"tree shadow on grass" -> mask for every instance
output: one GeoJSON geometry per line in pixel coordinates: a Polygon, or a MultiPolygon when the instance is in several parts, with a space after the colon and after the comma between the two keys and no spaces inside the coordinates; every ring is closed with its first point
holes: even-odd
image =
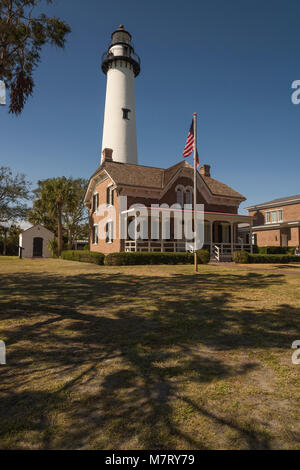
{"type": "Polygon", "coordinates": [[[187,431],[182,424],[179,402],[184,402],[190,413],[211,421],[221,429],[228,426],[240,435],[246,448],[269,448],[270,444],[265,435],[260,435],[255,428],[222,417],[186,396],[185,387],[187,383],[196,387],[211,384],[224,379],[246,375],[258,365],[254,360],[231,364],[220,358],[219,351],[264,348],[286,348],[294,340],[300,321],[294,308],[288,305],[279,306],[274,310],[256,310],[252,305],[240,307],[233,302],[233,293],[245,288],[264,289],[284,282],[284,277],[278,274],[265,275],[256,273],[228,274],[209,273],[196,276],[178,275],[168,278],[96,273],[63,277],[52,275],[25,274],[1,276],[0,321],[7,325],[3,333],[7,345],[8,366],[0,370],[0,417],[4,424],[1,428],[0,437],[6,445],[16,448],[26,446],[25,440],[38,433],[37,446],[41,448],[123,448],[130,445],[136,448],[157,449],[173,448],[177,446],[204,449],[209,447],[203,434],[197,430],[187,431]],[[56,424],[57,413],[64,416],[64,425],[56,424]]]}

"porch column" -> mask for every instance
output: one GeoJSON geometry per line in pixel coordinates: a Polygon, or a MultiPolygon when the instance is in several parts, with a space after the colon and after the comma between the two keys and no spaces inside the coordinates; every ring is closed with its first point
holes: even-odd
{"type": "Polygon", "coordinates": [[[213,222],[209,221],[210,233],[210,253],[212,256],[213,248],[213,222]]]}
{"type": "Polygon", "coordinates": [[[233,222],[230,222],[231,238],[231,253],[233,253],[234,249],[234,226],[233,222]]]}
{"type": "Polygon", "coordinates": [[[253,249],[252,236],[253,236],[252,233],[252,221],[250,224],[249,236],[250,250],[251,255],[253,253],[253,249]]]}

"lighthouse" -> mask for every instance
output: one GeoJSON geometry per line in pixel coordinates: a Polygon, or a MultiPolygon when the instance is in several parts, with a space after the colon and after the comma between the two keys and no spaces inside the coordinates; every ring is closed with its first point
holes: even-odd
{"type": "Polygon", "coordinates": [[[124,26],[120,25],[118,29],[113,32],[111,36],[111,43],[107,50],[102,57],[102,71],[107,75],[106,97],[105,106],[102,147],[102,151],[107,148],[113,149],[113,160],[118,162],[125,163],[138,164],[137,149],[136,120],[135,103],[134,80],[140,73],[140,58],[135,52],[131,40],[131,34],[125,30],[124,26]]]}

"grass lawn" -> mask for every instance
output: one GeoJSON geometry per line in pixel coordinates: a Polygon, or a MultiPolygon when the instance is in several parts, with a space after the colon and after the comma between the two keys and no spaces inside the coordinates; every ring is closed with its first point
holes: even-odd
{"type": "Polygon", "coordinates": [[[7,343],[7,366],[0,365],[0,449],[267,449],[271,448],[300,449],[300,392],[299,385],[300,365],[292,365],[292,341],[300,338],[300,270],[298,266],[282,268],[263,267],[200,266],[199,274],[195,275],[192,266],[105,267],[60,260],[22,260],[1,257],[0,262],[0,339],[7,343]]]}

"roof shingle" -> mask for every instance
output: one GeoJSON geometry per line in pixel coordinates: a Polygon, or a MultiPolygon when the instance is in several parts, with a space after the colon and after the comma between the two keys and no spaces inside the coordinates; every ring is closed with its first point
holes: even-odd
{"type": "MultiPolygon", "coordinates": [[[[117,186],[123,186],[121,185],[158,189],[163,189],[171,180],[182,167],[189,168],[193,171],[192,165],[185,161],[180,162],[166,169],[141,165],[122,163],[111,161],[105,161],[94,173],[91,178],[91,179],[103,170],[105,169],[117,186]]],[[[245,200],[244,196],[239,193],[225,184],[210,177],[199,174],[212,194],[219,196],[231,197],[245,200]]]]}

